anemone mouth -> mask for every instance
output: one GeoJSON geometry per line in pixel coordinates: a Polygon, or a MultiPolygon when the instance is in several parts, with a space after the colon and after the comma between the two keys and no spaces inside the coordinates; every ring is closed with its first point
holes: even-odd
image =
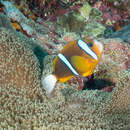
{"type": "Polygon", "coordinates": [[[100,52],[104,51],[103,50],[103,46],[102,43],[96,40],[94,40],[94,42],[99,48],[100,52]]]}

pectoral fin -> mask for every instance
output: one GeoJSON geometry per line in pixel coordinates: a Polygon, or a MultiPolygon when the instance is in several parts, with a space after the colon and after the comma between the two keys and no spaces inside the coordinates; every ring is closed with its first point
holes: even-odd
{"type": "Polygon", "coordinates": [[[83,76],[88,76],[92,74],[94,70],[94,68],[93,64],[89,62],[86,58],[79,56],[72,56],[71,58],[71,62],[74,68],[83,76]]]}

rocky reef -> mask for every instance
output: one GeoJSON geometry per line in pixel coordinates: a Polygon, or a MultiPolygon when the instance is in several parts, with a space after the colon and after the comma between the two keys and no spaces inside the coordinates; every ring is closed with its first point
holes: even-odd
{"type": "MultiPolygon", "coordinates": [[[[57,24],[57,22],[45,21],[38,16],[34,15],[35,17],[28,15],[22,9],[21,3],[26,5],[27,8],[31,6],[34,1],[35,7],[40,6],[40,9],[47,6],[48,0],[32,1],[28,4],[25,0],[15,1],[10,3],[10,8],[16,9],[17,17],[22,20],[12,18],[13,12],[9,12],[6,6],[6,1],[0,3],[2,5],[0,9],[0,129],[7,129],[12,130],[16,129],[21,130],[53,130],[63,130],[83,130],[93,129],[108,130],[114,129],[115,130],[129,130],[130,118],[129,116],[130,112],[130,58],[129,60],[130,55],[129,32],[124,34],[129,26],[129,25],[114,33],[107,39],[104,38],[104,32],[106,28],[104,21],[100,21],[103,14],[107,12],[107,10],[103,11],[103,5],[113,9],[113,1],[107,2],[103,1],[101,2],[93,0],[83,1],[84,5],[78,13],[73,11],[65,16],[66,19],[73,18],[75,24],[74,28],[70,28],[73,24],[64,23],[64,18],[59,21],[61,25],[57,24]],[[52,63],[53,59],[66,43],[79,38],[80,37],[90,37],[98,39],[103,44],[104,48],[101,60],[95,70],[91,85],[86,83],[85,89],[81,91],[77,91],[78,85],[75,78],[71,84],[69,81],[63,84],[57,82],[56,87],[56,95],[52,98],[47,97],[40,81],[48,74],[53,72],[52,63]],[[83,23],[79,30],[76,29],[78,22],[83,23]],[[95,13],[95,9],[97,6],[98,14],[95,13]],[[28,26],[21,26],[21,22],[28,26]],[[36,5],[37,2],[42,3],[41,5],[36,5]],[[88,7],[87,11],[83,9],[84,7],[88,7]],[[84,17],[86,18],[87,15],[87,21],[85,21],[84,17]],[[107,90],[111,88],[111,92],[107,90]],[[109,81],[112,84],[108,84],[109,81]]],[[[78,2],[73,5],[70,5],[71,1],[68,2],[62,1],[62,7],[64,3],[66,8],[70,8],[79,9],[79,6],[77,7],[78,2]],[[69,7],[66,4],[68,3],[69,7]]],[[[55,1],[52,1],[51,7],[55,7],[55,1]]],[[[115,10],[118,10],[118,6],[124,5],[121,1],[115,10]]]]}
{"type": "Polygon", "coordinates": [[[130,44],[130,24],[129,24],[125,26],[118,31],[114,33],[109,37],[113,38],[119,38],[125,41],[130,44]]]}

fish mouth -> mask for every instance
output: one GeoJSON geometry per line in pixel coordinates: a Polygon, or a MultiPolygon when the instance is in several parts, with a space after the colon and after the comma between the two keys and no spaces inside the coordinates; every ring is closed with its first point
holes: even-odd
{"type": "Polygon", "coordinates": [[[94,40],[94,42],[98,47],[101,53],[103,51],[103,47],[102,43],[96,40],[94,40]]]}

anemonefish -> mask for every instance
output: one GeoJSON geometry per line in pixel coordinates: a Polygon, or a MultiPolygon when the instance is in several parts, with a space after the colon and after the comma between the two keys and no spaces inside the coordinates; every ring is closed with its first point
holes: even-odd
{"type": "Polygon", "coordinates": [[[81,39],[73,41],[72,41],[65,45],[59,54],[54,58],[53,63],[53,70],[54,72],[46,77],[42,80],[42,84],[48,96],[51,96],[55,87],[56,82],[59,81],[62,83],[63,83],[75,76],[80,76],[84,77],[92,75],[96,66],[100,60],[102,51],[103,51],[103,47],[101,43],[98,41],[96,40],[81,39]]]}

